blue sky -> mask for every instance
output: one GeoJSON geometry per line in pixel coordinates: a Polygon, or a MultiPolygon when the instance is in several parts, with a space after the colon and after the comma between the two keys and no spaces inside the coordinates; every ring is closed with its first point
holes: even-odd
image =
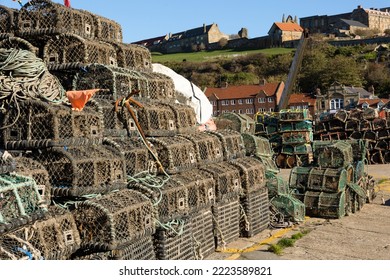
{"type": "MultiPolygon", "coordinates": [[[[390,0],[303,0],[227,0],[198,0],[194,1],[172,0],[110,0],[70,0],[73,8],[88,10],[91,12],[114,20],[122,25],[124,42],[129,43],[140,40],[164,35],[170,32],[174,33],[202,26],[204,24],[217,23],[222,32],[228,34],[236,34],[243,27],[247,27],[250,38],[266,35],[273,22],[281,21],[283,14],[295,16],[299,18],[314,15],[330,15],[349,12],[361,4],[364,8],[377,8],[390,7],[390,0]]],[[[10,0],[0,0],[0,4],[10,7],[19,8],[19,4],[10,0]]],[[[63,0],[54,0],[54,2],[63,3],[63,0]]],[[[23,4],[28,0],[22,0],[23,4]]]]}

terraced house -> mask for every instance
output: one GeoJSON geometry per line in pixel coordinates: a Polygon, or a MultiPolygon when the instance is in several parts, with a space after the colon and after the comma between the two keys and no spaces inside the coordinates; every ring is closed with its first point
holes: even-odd
{"type": "Polygon", "coordinates": [[[277,106],[284,88],[284,82],[274,83],[267,83],[264,81],[258,85],[252,85],[230,86],[226,83],[224,87],[214,88],[206,88],[205,93],[213,106],[213,115],[217,116],[222,113],[229,112],[242,114],[246,114],[253,117],[256,112],[272,112],[277,110],[277,106]]]}

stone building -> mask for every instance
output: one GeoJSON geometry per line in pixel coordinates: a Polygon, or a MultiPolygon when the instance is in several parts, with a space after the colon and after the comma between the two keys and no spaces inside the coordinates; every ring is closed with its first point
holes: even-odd
{"type": "Polygon", "coordinates": [[[351,19],[362,23],[369,27],[371,29],[375,29],[383,33],[385,29],[390,29],[390,11],[387,10],[375,9],[374,8],[366,9],[359,5],[356,10],[354,9],[351,15],[351,19]]]}
{"type": "Polygon", "coordinates": [[[301,38],[303,32],[303,28],[293,20],[291,16],[289,16],[286,21],[278,22],[274,22],[270,29],[268,33],[271,46],[276,46],[293,47],[296,42],[301,38]]]}
{"type": "Polygon", "coordinates": [[[274,83],[270,83],[262,82],[262,84],[256,85],[252,85],[230,86],[226,84],[224,87],[214,88],[206,88],[205,93],[213,106],[213,115],[217,116],[222,113],[230,112],[250,115],[252,118],[256,112],[274,112],[280,100],[280,97],[284,88],[284,82],[274,83]]]}

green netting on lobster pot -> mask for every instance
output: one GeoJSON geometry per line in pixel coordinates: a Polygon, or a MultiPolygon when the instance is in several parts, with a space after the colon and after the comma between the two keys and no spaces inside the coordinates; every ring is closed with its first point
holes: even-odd
{"type": "Polygon", "coordinates": [[[292,189],[296,189],[304,191],[308,188],[307,187],[309,179],[309,175],[310,171],[313,168],[309,167],[295,167],[291,170],[289,180],[289,187],[292,189]]]}
{"type": "Polygon", "coordinates": [[[345,214],[345,205],[346,207],[345,198],[345,192],[333,193],[319,192],[311,191],[307,191],[304,196],[304,202],[306,210],[306,214],[310,216],[318,217],[323,218],[342,218],[345,214]]]}
{"type": "Polygon", "coordinates": [[[277,173],[281,172],[280,171],[276,164],[274,159],[270,156],[261,156],[257,158],[264,164],[265,168],[265,170],[276,174],[277,173]]]}
{"type": "Polygon", "coordinates": [[[285,132],[282,134],[282,138],[283,144],[297,144],[308,143],[313,141],[313,132],[311,131],[297,132],[299,131],[295,131],[291,132],[285,132]]]}
{"type": "Polygon", "coordinates": [[[269,140],[267,138],[261,137],[246,133],[242,133],[242,137],[244,142],[246,153],[247,156],[272,156],[274,152],[273,151],[270,144],[269,140]]]}
{"type": "Polygon", "coordinates": [[[308,109],[293,110],[291,109],[281,109],[279,113],[279,121],[301,121],[308,120],[312,119],[312,118],[308,109]]]}
{"type": "Polygon", "coordinates": [[[324,145],[320,147],[319,145],[316,146],[316,150],[314,151],[314,155],[317,160],[318,165],[324,168],[335,168],[346,167],[353,162],[353,155],[352,146],[348,143],[342,141],[338,141],[328,146],[324,145]]]}
{"type": "Polygon", "coordinates": [[[215,121],[218,128],[219,129],[231,129],[238,132],[243,133],[247,133],[254,134],[255,132],[255,121],[247,115],[243,114],[231,113],[224,113],[218,117],[215,121]],[[230,122],[221,122],[224,120],[228,120],[230,122]]]}
{"type": "Polygon", "coordinates": [[[307,190],[311,190],[329,192],[340,192],[344,191],[347,183],[347,171],[344,169],[333,169],[329,168],[325,169],[317,168],[311,168],[308,179],[307,190]]]}
{"type": "Polygon", "coordinates": [[[47,208],[38,191],[35,181],[31,178],[14,174],[0,175],[0,233],[13,229],[29,222],[41,219],[47,211],[47,208]]]}
{"type": "Polygon", "coordinates": [[[295,222],[303,222],[305,217],[305,206],[301,201],[294,197],[288,194],[283,194],[273,197],[270,201],[271,204],[276,207],[276,209],[284,215],[284,217],[295,222]]]}
{"type": "Polygon", "coordinates": [[[284,181],[281,177],[276,175],[271,172],[266,172],[266,187],[268,188],[268,192],[269,198],[272,198],[278,195],[287,195],[289,192],[289,188],[287,182],[284,181]]]}

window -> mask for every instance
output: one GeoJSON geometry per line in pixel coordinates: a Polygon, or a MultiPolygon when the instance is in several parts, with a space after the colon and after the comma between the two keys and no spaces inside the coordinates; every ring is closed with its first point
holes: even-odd
{"type": "Polygon", "coordinates": [[[242,109],[239,109],[238,112],[240,114],[242,114],[242,109]]]}
{"type": "Polygon", "coordinates": [[[258,98],[258,103],[265,103],[265,100],[267,99],[263,98],[258,98]]]}
{"type": "Polygon", "coordinates": [[[211,101],[212,105],[215,106],[217,105],[216,101],[211,101]]]}
{"type": "Polygon", "coordinates": [[[273,112],[274,110],[274,108],[269,108],[269,112],[273,112]]]}
{"type": "Polygon", "coordinates": [[[242,99],[239,99],[238,102],[238,104],[243,104],[243,103],[242,99]]]}
{"type": "Polygon", "coordinates": [[[229,101],[227,100],[222,100],[222,106],[226,106],[229,105],[229,101]]]}
{"type": "Polygon", "coordinates": [[[230,103],[231,105],[235,105],[236,101],[235,103],[235,100],[231,100],[230,103]]]}
{"type": "Polygon", "coordinates": [[[258,112],[265,112],[267,110],[264,108],[258,108],[258,112]]]}
{"type": "Polygon", "coordinates": [[[246,109],[246,114],[253,114],[254,112],[254,110],[252,109],[246,109]]]}
{"type": "Polygon", "coordinates": [[[330,102],[330,109],[333,110],[343,109],[344,105],[343,99],[339,99],[335,98],[337,99],[332,99],[330,102]]]}
{"type": "Polygon", "coordinates": [[[236,113],[236,110],[232,110],[232,113],[236,113]]]}
{"type": "Polygon", "coordinates": [[[295,106],[290,106],[290,109],[295,109],[295,106]]]}
{"type": "Polygon", "coordinates": [[[246,104],[253,104],[253,100],[254,102],[253,98],[248,98],[250,99],[246,99],[246,104]]]}
{"type": "Polygon", "coordinates": [[[369,107],[367,103],[364,103],[362,106],[363,109],[365,109],[369,107]]]}
{"type": "Polygon", "coordinates": [[[273,97],[268,97],[268,103],[270,103],[274,102],[274,101],[273,97]]]}
{"type": "Polygon", "coordinates": [[[322,100],[321,103],[321,108],[319,109],[325,109],[325,100],[322,100]]]}

